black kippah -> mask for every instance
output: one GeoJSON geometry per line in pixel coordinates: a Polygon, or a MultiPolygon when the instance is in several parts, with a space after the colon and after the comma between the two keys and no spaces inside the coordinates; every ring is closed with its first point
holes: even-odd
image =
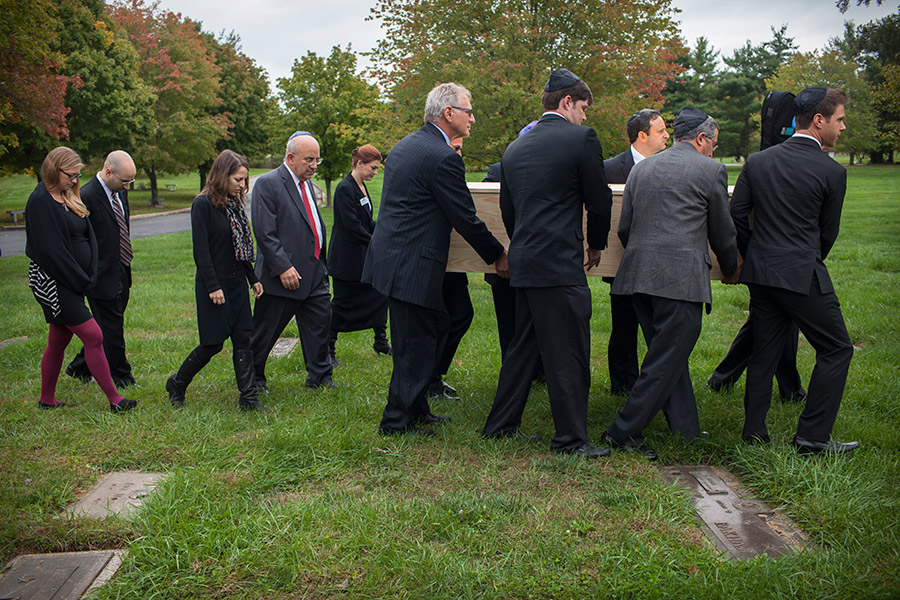
{"type": "Polygon", "coordinates": [[[809,87],[800,92],[795,98],[793,103],[794,109],[794,114],[799,115],[803,114],[809,111],[819,104],[825,97],[827,92],[826,88],[820,87],[809,87]]]}
{"type": "Polygon", "coordinates": [[[707,114],[698,108],[692,107],[684,107],[676,117],[673,123],[673,131],[675,135],[687,133],[695,129],[709,118],[707,114]]]}
{"type": "Polygon", "coordinates": [[[547,92],[551,92],[570,87],[582,80],[566,68],[560,68],[553,71],[544,89],[547,92]]]}

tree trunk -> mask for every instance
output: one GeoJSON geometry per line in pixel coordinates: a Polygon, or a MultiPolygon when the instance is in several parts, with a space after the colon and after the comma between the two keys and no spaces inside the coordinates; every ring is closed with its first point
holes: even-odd
{"type": "Polygon", "coordinates": [[[854,164],[854,156],[855,156],[853,152],[852,151],[849,155],[849,166],[853,166],[854,164]]]}
{"type": "Polygon", "coordinates": [[[326,192],[326,207],[331,207],[331,202],[332,198],[331,191],[331,181],[327,178],[325,182],[326,192]]]}
{"type": "Polygon", "coordinates": [[[207,162],[198,166],[198,170],[200,178],[200,190],[202,190],[206,187],[207,179],[209,172],[211,168],[212,162],[207,162]]]}
{"type": "Polygon", "coordinates": [[[161,205],[158,194],[158,188],[157,173],[154,166],[144,168],[150,183],[151,196],[148,204],[152,207],[156,207],[161,205]]]}

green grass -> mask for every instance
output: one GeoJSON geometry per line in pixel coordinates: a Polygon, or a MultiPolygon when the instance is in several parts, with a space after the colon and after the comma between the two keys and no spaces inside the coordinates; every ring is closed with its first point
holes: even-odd
{"type": "MultiPolygon", "coordinates": [[[[769,418],[773,447],[747,447],[740,442],[743,384],[724,396],[701,389],[745,317],[746,288],[714,284],[714,307],[690,361],[702,424],[710,436],[691,446],[672,439],[661,416],[648,429],[648,442],[660,452],[660,464],[717,464],[738,473],[743,483],[794,519],[808,535],[811,548],[795,555],[738,562],[719,556],[701,534],[685,493],[662,482],[655,464],[620,454],[593,462],[552,455],[547,442],[553,433],[545,388],[536,385],[524,417],[524,430],[544,435],[544,443],[481,440],[478,433],[493,399],[500,362],[489,287],[475,274],[469,280],[477,316],[446,379],[461,390],[462,402],[434,402],[434,411],[454,418],[434,440],[383,438],[376,433],[391,371],[390,359],[371,352],[372,332],[340,334],[335,380],[341,387],[324,392],[305,389],[301,352],[269,362],[271,414],[239,413],[228,347],[201,372],[188,390],[188,407],[175,413],[168,405],[163,382],[197,342],[189,233],[135,240],[134,285],[126,328],[129,352],[139,384],[137,409],[125,415],[110,415],[98,387],[61,378],[58,397],[78,403],[74,409],[49,412],[34,409],[47,327],[26,285],[26,257],[0,259],[0,293],[4,307],[0,339],[27,338],[0,351],[0,561],[20,553],[126,547],[130,552],[116,578],[99,591],[98,598],[294,599],[299,598],[821,598],[895,598],[900,596],[900,347],[900,213],[900,167],[852,167],[841,233],[828,261],[856,351],[835,432],[837,439],[862,441],[862,450],[842,458],[801,458],[789,446],[800,408],[775,402],[769,418]],[[132,520],[59,518],[66,507],[110,470],[166,471],[171,474],[132,520]]],[[[608,286],[592,277],[593,304],[589,435],[597,441],[623,400],[609,395],[605,350],[609,331],[608,286]]],[[[798,366],[807,381],[815,358],[802,338],[798,366]]],[[[381,183],[368,186],[377,201],[381,183]]]]}

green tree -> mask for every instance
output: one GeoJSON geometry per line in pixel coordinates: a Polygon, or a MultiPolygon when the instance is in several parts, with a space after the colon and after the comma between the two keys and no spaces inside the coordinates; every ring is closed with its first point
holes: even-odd
{"type": "Polygon", "coordinates": [[[279,96],[284,108],[276,138],[283,144],[294,130],[305,130],[313,134],[319,143],[323,161],[316,173],[325,181],[327,205],[331,203],[331,182],[345,176],[351,165],[350,154],[356,146],[370,142],[379,91],[357,72],[357,59],[349,44],[345,51],[335,45],[329,57],[323,58],[310,51],[305,57],[294,61],[291,77],[278,79],[279,96]]]}
{"type": "MultiPolygon", "coordinates": [[[[264,158],[268,149],[268,122],[277,112],[277,106],[271,95],[265,71],[241,51],[239,36],[233,31],[227,34],[222,32],[217,36],[204,32],[202,36],[219,71],[218,77],[221,88],[222,102],[207,109],[211,116],[222,115],[228,118],[230,124],[227,134],[216,143],[216,154],[225,149],[230,149],[247,157],[251,160],[264,158]]],[[[206,177],[213,162],[212,157],[199,165],[200,183],[201,189],[205,186],[206,177]]]]}
{"type": "Polygon", "coordinates": [[[676,113],[686,106],[704,107],[710,105],[715,97],[717,80],[719,75],[719,51],[713,48],[705,37],[701,36],[696,41],[695,47],[677,61],[683,70],[667,82],[663,92],[665,96],[664,108],[671,113],[676,113]]]}
{"type": "Polygon", "coordinates": [[[198,25],[178,14],[158,11],[156,5],[146,6],[142,0],[132,0],[128,3],[115,4],[112,9],[113,20],[126,31],[140,58],[138,75],[154,94],[153,114],[146,133],[138,137],[133,155],[136,162],[149,178],[151,187],[151,205],[158,205],[158,173],[183,173],[195,168],[216,155],[216,143],[226,136],[231,123],[229,116],[209,110],[221,104],[219,70],[200,34],[198,25]]]}
{"type": "Polygon", "coordinates": [[[870,152],[875,142],[875,112],[872,105],[872,91],[864,77],[858,74],[855,63],[848,61],[835,50],[820,55],[818,52],[798,53],[790,57],[766,83],[768,90],[783,90],[797,93],[807,87],[818,86],[842,89],[850,98],[845,121],[847,129],[839,138],[836,150],[849,152],[852,165],[856,156],[870,152]]]}
{"type": "Polygon", "coordinates": [[[475,0],[463,3],[453,0],[378,0],[370,18],[380,20],[385,34],[371,54],[375,74],[396,110],[390,129],[395,137],[408,134],[421,124],[426,94],[435,84],[449,80],[466,86],[473,93],[476,121],[466,145],[465,158],[482,166],[497,161],[521,127],[541,115],[539,99],[544,84],[553,68],[567,67],[585,80],[597,96],[586,123],[596,129],[607,154],[625,149],[624,122],[635,109],[661,104],[664,82],[680,69],[674,60],[684,52],[670,0],[634,0],[629,2],[538,0],[475,0]]]}

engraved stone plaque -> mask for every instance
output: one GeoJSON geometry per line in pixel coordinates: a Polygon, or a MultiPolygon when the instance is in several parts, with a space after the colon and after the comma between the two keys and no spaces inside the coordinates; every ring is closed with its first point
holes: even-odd
{"type": "Polygon", "coordinates": [[[121,563],[120,551],[107,550],[103,551],[22,555],[12,560],[0,575],[0,598],[15,598],[21,600],[75,600],[81,598],[85,592],[107,581],[121,563]]]}
{"type": "Polygon", "coordinates": [[[111,472],[102,480],[83,498],[76,503],[72,509],[72,513],[102,518],[114,514],[120,516],[125,516],[141,506],[144,498],[151,492],[159,480],[166,475],[159,473],[111,472]]]}
{"type": "Polygon", "coordinates": [[[800,532],[788,522],[786,518],[777,514],[763,503],[750,497],[730,473],[708,466],[676,466],[663,467],[664,480],[678,484],[692,492],[694,505],[697,509],[705,532],[715,543],[718,549],[737,559],[751,558],[763,554],[774,557],[802,548],[805,544],[800,532]]]}
{"type": "Polygon", "coordinates": [[[286,356],[291,353],[298,343],[300,338],[283,338],[278,338],[270,354],[270,356],[278,358],[286,356]]]}

